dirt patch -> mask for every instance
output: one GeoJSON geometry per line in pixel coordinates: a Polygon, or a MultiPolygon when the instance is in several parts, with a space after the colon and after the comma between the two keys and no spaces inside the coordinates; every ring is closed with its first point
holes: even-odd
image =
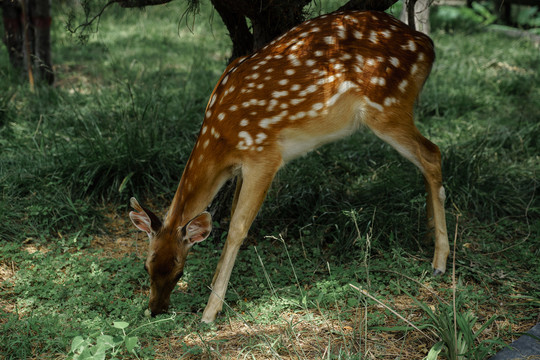
{"type": "MultiPolygon", "coordinates": [[[[16,273],[18,269],[13,261],[9,262],[0,262],[0,292],[6,294],[11,292],[11,288],[13,287],[16,273]]],[[[0,307],[6,312],[13,313],[15,309],[15,304],[7,300],[5,296],[1,296],[0,299],[0,307]]],[[[1,319],[0,323],[2,323],[1,319]]]]}
{"type": "Polygon", "coordinates": [[[363,353],[368,359],[423,358],[429,350],[430,344],[422,335],[414,332],[405,333],[388,331],[384,332],[366,330],[365,317],[366,312],[382,311],[376,307],[360,308],[350,313],[343,313],[341,319],[326,317],[324,313],[316,311],[290,313],[283,313],[277,324],[256,324],[248,322],[236,321],[218,325],[216,330],[208,335],[197,332],[192,332],[185,336],[178,336],[162,340],[156,348],[159,358],[164,360],[177,359],[180,355],[184,359],[216,359],[226,358],[231,359],[252,358],[265,360],[278,358],[283,359],[310,359],[331,358],[331,354],[344,356],[363,353]]]}

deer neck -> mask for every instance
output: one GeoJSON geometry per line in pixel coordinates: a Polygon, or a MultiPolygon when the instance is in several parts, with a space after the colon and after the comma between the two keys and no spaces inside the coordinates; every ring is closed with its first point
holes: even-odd
{"type": "Polygon", "coordinates": [[[204,211],[208,206],[219,190],[223,185],[234,173],[233,166],[228,165],[226,161],[215,162],[210,159],[210,156],[205,157],[204,149],[199,149],[198,143],[188,161],[174,197],[169,208],[164,224],[166,228],[176,229],[184,226],[192,219],[204,211]]]}

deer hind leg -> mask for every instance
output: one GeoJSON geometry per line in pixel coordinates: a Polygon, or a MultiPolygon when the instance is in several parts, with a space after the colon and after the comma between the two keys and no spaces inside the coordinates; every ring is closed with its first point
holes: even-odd
{"type": "Polygon", "coordinates": [[[268,163],[262,161],[261,164],[250,167],[244,167],[242,170],[243,176],[241,181],[237,185],[237,189],[233,203],[233,212],[229,228],[229,232],[218,264],[212,285],[212,291],[202,317],[202,321],[208,323],[214,321],[217,315],[222,309],[223,304],[228,284],[238,252],[243,241],[247,235],[248,231],[260,208],[263,202],[274,176],[280,165],[268,168],[268,163]]]}
{"type": "Polygon", "coordinates": [[[422,173],[424,177],[427,194],[427,199],[428,233],[434,236],[435,244],[435,248],[432,266],[434,271],[434,276],[445,272],[447,259],[449,252],[449,248],[444,207],[445,195],[445,191],[442,183],[441,160],[441,154],[439,148],[429,140],[422,136],[414,124],[411,117],[405,122],[401,121],[403,120],[371,123],[367,124],[375,133],[381,139],[396,149],[399,153],[418,167],[422,173]]]}

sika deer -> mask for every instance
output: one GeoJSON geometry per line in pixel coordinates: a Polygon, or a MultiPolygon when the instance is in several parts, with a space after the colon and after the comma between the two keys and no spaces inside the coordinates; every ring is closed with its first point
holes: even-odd
{"type": "Polygon", "coordinates": [[[449,251],[444,208],[445,193],[442,182],[439,148],[420,134],[413,121],[413,105],[430,71],[435,56],[432,41],[384,12],[336,12],[304,22],[252,55],[238,59],[228,66],[211,95],[199,136],[188,161],[168,213],[163,224],[151,211],[142,208],[133,197],[131,203],[136,211],[129,214],[136,227],[150,236],[149,252],[145,265],[150,276],[151,285],[149,306],[153,315],[167,311],[171,292],[182,273],[188,251],[196,243],[205,240],[211,230],[211,217],[205,210],[222,185],[232,176],[238,178],[227,239],[212,282],[212,292],[202,317],[205,322],[212,322],[222,307],[232,269],[239,249],[262,203],[276,173],[285,163],[322,145],[350,135],[363,124],[418,167],[424,176],[428,195],[427,200],[428,227],[435,237],[435,251],[432,265],[436,274],[444,272],[449,251]]]}

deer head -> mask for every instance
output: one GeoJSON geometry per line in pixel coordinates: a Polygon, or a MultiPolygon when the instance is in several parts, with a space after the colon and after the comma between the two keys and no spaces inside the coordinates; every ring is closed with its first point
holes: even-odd
{"type": "Polygon", "coordinates": [[[152,316],[167,312],[170,302],[170,295],[178,281],[182,277],[187,255],[190,249],[194,244],[205,240],[212,230],[211,215],[207,212],[203,212],[182,226],[164,226],[159,218],[151,211],[140,205],[136,199],[132,197],[130,201],[131,205],[136,211],[131,211],[129,215],[134,225],[140,230],[146,232],[149,238],[149,251],[144,267],[150,278],[150,297],[149,306],[152,316]]]}

